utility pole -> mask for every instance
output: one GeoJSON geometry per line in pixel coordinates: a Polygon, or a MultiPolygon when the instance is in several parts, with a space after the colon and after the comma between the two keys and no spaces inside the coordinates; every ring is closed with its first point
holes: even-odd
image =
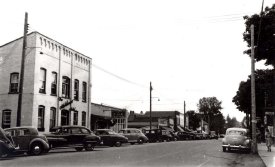
{"type": "Polygon", "coordinates": [[[186,105],[184,100],[184,130],[186,127],[186,105]]]}
{"type": "Polygon", "coordinates": [[[28,27],[28,14],[29,13],[25,12],[25,17],[24,28],[23,43],[22,54],[21,65],[20,76],[19,87],[18,98],[17,115],[17,122],[16,126],[21,126],[21,117],[22,103],[23,87],[24,79],[25,57],[27,43],[27,39],[28,27]]]}
{"type": "Polygon", "coordinates": [[[152,119],[151,115],[152,109],[152,90],[153,90],[151,82],[150,83],[150,132],[151,134],[152,124],[152,119]]]}
{"type": "Polygon", "coordinates": [[[252,24],[250,28],[251,28],[251,104],[252,112],[251,117],[252,115],[252,122],[251,120],[252,126],[252,153],[256,154],[258,152],[257,147],[256,129],[256,122],[257,124],[256,117],[256,104],[255,87],[255,66],[254,49],[254,25],[252,24]]]}

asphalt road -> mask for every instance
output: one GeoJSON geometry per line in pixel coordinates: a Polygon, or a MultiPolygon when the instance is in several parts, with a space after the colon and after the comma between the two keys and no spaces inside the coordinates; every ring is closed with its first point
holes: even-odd
{"type": "Polygon", "coordinates": [[[152,143],[148,143],[141,145],[124,145],[121,147],[97,147],[94,151],[88,152],[87,151],[77,152],[72,149],[66,149],[54,150],[44,155],[38,156],[32,156],[22,155],[0,161],[0,166],[6,167],[11,166],[24,166],[28,167],[35,166],[89,166],[123,166],[127,167],[138,166],[160,166],[171,167],[175,166],[200,167],[227,166],[232,167],[238,166],[243,167],[264,167],[264,164],[259,156],[246,153],[241,153],[236,151],[230,152],[222,152],[221,145],[221,140],[196,140],[194,141],[180,141],[174,142],[152,143]]]}

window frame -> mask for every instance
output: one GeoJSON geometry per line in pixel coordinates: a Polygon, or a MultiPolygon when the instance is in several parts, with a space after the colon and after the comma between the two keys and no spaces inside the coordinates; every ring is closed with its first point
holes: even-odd
{"type": "Polygon", "coordinates": [[[82,111],[81,115],[82,119],[81,125],[84,126],[86,126],[86,119],[87,115],[85,111],[82,111]]]}
{"type": "Polygon", "coordinates": [[[74,100],[79,101],[79,81],[80,80],[76,79],[74,81],[74,100]]]}
{"type": "Polygon", "coordinates": [[[47,70],[45,68],[41,67],[40,70],[40,75],[42,70],[43,72],[44,70],[44,78],[43,79],[39,78],[39,83],[42,83],[39,88],[39,93],[47,94],[46,93],[46,86],[47,74],[47,70]]]}
{"type": "Polygon", "coordinates": [[[57,81],[58,83],[57,78],[57,74],[58,76],[57,72],[54,72],[53,70],[52,75],[52,80],[53,78],[51,85],[51,95],[56,96],[57,94],[57,81]]]}
{"type": "Polygon", "coordinates": [[[3,129],[8,128],[12,127],[11,126],[11,118],[12,112],[11,114],[12,111],[8,109],[6,109],[2,111],[2,127],[3,129]],[[9,121],[5,120],[7,117],[8,116],[9,117],[9,121]],[[5,114],[10,113],[7,115],[5,114]]]}
{"type": "Polygon", "coordinates": [[[19,77],[20,77],[18,72],[14,72],[10,74],[10,78],[9,93],[12,94],[18,94],[19,92],[19,81],[20,83],[19,77]],[[13,75],[17,75],[17,83],[12,83],[12,77],[13,75]],[[14,90],[13,87],[15,87],[11,84],[17,84],[16,88],[17,86],[16,91],[12,91],[14,90]]]}
{"type": "Polygon", "coordinates": [[[78,125],[78,111],[74,111],[73,114],[73,125],[78,125]]]}
{"type": "Polygon", "coordinates": [[[56,126],[56,108],[55,107],[51,107],[50,110],[50,117],[49,128],[50,130],[54,127],[56,126]]]}
{"type": "Polygon", "coordinates": [[[62,79],[62,97],[65,98],[69,99],[70,97],[70,86],[71,88],[70,78],[66,76],[63,76],[62,79]]]}
{"type": "Polygon", "coordinates": [[[87,102],[87,82],[84,82],[83,80],[82,85],[82,102],[87,102]]]}
{"type": "Polygon", "coordinates": [[[38,116],[37,120],[38,118],[37,126],[37,130],[40,131],[44,131],[45,129],[45,106],[41,105],[39,105],[38,108],[38,116]]]}

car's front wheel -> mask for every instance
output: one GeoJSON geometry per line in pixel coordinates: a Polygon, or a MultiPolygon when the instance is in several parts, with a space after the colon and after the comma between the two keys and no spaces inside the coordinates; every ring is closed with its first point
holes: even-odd
{"type": "Polygon", "coordinates": [[[86,143],[85,146],[85,150],[88,151],[93,151],[94,149],[94,145],[91,143],[86,143]]]}
{"type": "Polygon", "coordinates": [[[223,147],[223,152],[226,152],[226,147],[223,147]]]}
{"type": "Polygon", "coordinates": [[[116,141],[118,142],[114,142],[116,143],[114,144],[116,147],[120,147],[121,146],[121,142],[120,141],[116,141]]]}
{"type": "Polygon", "coordinates": [[[41,143],[35,143],[31,145],[30,154],[33,155],[38,155],[42,154],[43,150],[43,147],[41,143]]]}
{"type": "Polygon", "coordinates": [[[76,147],[75,150],[80,152],[81,151],[83,150],[83,147],[76,147]]]}

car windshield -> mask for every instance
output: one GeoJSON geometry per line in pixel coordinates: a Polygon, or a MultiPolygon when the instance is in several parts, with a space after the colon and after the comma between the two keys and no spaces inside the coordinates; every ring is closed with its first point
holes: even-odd
{"type": "Polygon", "coordinates": [[[228,131],[228,135],[245,135],[245,132],[244,131],[232,130],[230,131],[228,131]]]}

